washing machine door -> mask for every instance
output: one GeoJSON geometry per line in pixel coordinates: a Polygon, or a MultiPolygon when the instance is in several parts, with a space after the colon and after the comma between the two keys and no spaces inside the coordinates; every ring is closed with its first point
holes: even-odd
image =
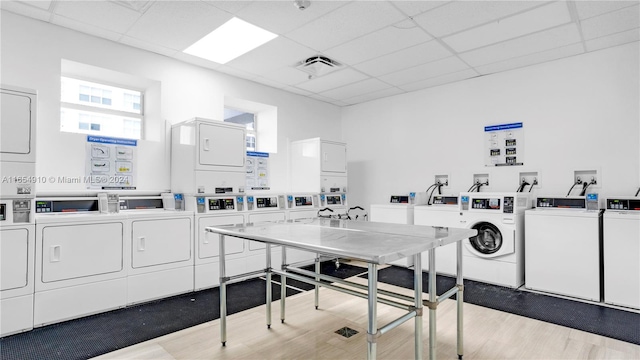
{"type": "Polygon", "coordinates": [[[498,227],[489,222],[479,222],[471,228],[478,231],[478,235],[468,238],[468,247],[470,251],[476,255],[484,257],[491,257],[499,253],[504,243],[504,238],[502,233],[498,227]]]}

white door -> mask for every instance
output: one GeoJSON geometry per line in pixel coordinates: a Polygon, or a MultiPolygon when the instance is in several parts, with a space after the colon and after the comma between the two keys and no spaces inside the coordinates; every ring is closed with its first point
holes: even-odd
{"type": "Polygon", "coordinates": [[[132,222],[132,268],[139,268],[157,265],[186,261],[191,258],[191,220],[187,218],[180,218],[176,219],[142,220],[132,222]]]}
{"type": "Polygon", "coordinates": [[[199,123],[199,164],[207,166],[218,166],[245,167],[245,161],[246,147],[245,140],[245,132],[243,128],[233,126],[203,123],[199,123]]]}
{"type": "Polygon", "coordinates": [[[16,160],[12,158],[8,159],[6,154],[13,154],[8,156],[23,155],[27,155],[31,153],[33,144],[32,128],[33,124],[31,119],[32,115],[31,112],[32,98],[25,94],[2,91],[1,96],[1,105],[0,125],[1,129],[0,138],[0,150],[3,160],[16,160]]]}
{"type": "Polygon", "coordinates": [[[338,172],[342,173],[346,172],[346,148],[344,144],[340,144],[321,142],[321,170],[325,172],[338,172]]]}
{"type": "Polygon", "coordinates": [[[51,226],[43,227],[42,232],[42,274],[40,274],[43,283],[79,278],[117,272],[123,270],[123,223],[100,223],[98,224],[51,226]]]}
{"type": "MultiPolygon", "coordinates": [[[[213,257],[219,255],[219,235],[205,231],[205,228],[209,226],[222,225],[243,224],[244,220],[243,215],[230,215],[228,216],[204,217],[199,219],[198,226],[198,234],[197,238],[198,242],[198,258],[201,259],[213,257]]],[[[228,236],[225,245],[225,254],[227,255],[240,253],[244,252],[244,240],[236,238],[232,239],[228,236]]]]}
{"type": "Polygon", "coordinates": [[[0,231],[0,289],[2,291],[26,287],[28,283],[28,255],[29,235],[27,229],[14,229],[10,230],[4,230],[0,231]]]}

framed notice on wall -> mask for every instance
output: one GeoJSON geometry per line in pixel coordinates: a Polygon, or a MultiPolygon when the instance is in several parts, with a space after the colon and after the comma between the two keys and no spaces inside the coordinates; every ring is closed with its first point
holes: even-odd
{"type": "Polygon", "coordinates": [[[524,144],[523,123],[514,123],[486,126],[484,127],[485,139],[485,166],[511,166],[524,164],[524,144]]]}
{"type": "Polygon", "coordinates": [[[246,187],[251,190],[270,190],[269,181],[269,154],[262,152],[254,152],[248,151],[246,158],[246,187]]]}
{"type": "Polygon", "coordinates": [[[136,159],[136,154],[137,140],[115,138],[87,135],[86,178],[91,180],[87,182],[87,189],[109,189],[132,190],[136,189],[135,183],[136,159]]]}

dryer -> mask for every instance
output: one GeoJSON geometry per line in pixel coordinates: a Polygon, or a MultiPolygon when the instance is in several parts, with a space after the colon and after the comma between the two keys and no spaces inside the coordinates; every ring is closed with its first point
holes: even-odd
{"type": "Polygon", "coordinates": [[[98,196],[91,197],[35,198],[35,214],[36,231],[35,264],[34,327],[40,326],[88,315],[125,306],[127,298],[127,264],[130,254],[130,236],[125,215],[100,213],[98,196]]]}
{"type": "Polygon", "coordinates": [[[515,288],[520,287],[524,282],[524,213],[531,205],[528,195],[520,193],[486,193],[468,192],[459,194],[459,207],[461,215],[460,225],[464,227],[477,230],[478,235],[463,241],[463,252],[464,260],[463,274],[464,278],[515,288]]]}
{"type": "MultiPolygon", "coordinates": [[[[461,227],[460,221],[461,219],[457,195],[434,195],[432,205],[416,205],[414,209],[414,224],[417,225],[441,227],[461,227]]],[[[436,251],[436,272],[442,274],[456,276],[456,244],[450,244],[438,248],[436,251]]],[[[428,254],[422,254],[422,266],[423,270],[429,270],[428,254]]]]}
{"type": "Polygon", "coordinates": [[[603,249],[604,283],[604,303],[640,309],[640,198],[607,198],[606,203],[606,210],[603,216],[603,249]]]}
{"type": "Polygon", "coordinates": [[[0,337],[32,329],[33,324],[34,272],[35,250],[35,225],[33,213],[33,199],[1,199],[0,205],[0,311],[2,315],[0,321],[0,337]]]}
{"type": "Polygon", "coordinates": [[[131,240],[130,249],[130,261],[127,261],[128,268],[127,287],[127,304],[133,304],[193,291],[194,287],[194,224],[194,212],[188,211],[176,210],[173,206],[176,197],[180,200],[181,194],[166,194],[158,196],[133,196],[119,197],[120,213],[126,215],[131,240]]]}
{"type": "MultiPolygon", "coordinates": [[[[213,287],[219,285],[219,235],[204,230],[207,226],[245,224],[245,209],[244,194],[212,194],[203,196],[185,196],[185,204],[186,210],[195,211],[195,236],[194,289],[199,290],[213,287]]],[[[227,275],[234,275],[245,273],[245,253],[247,246],[246,241],[242,240],[226,241],[225,245],[226,267],[227,275]]]]}
{"type": "Polygon", "coordinates": [[[525,288],[592,301],[602,301],[601,255],[602,239],[601,229],[602,213],[599,209],[597,194],[587,194],[587,197],[537,197],[536,208],[528,210],[525,215],[526,225],[526,277],[525,288]]]}

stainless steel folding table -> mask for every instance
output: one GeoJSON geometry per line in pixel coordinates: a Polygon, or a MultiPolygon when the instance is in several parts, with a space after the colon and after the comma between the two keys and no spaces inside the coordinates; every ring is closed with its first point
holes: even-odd
{"type": "Polygon", "coordinates": [[[477,230],[366,222],[328,219],[305,219],[282,222],[207,227],[206,231],[219,234],[220,258],[220,320],[222,345],[226,345],[226,286],[231,282],[266,275],[266,297],[267,327],[271,327],[272,274],[281,275],[281,321],[284,322],[286,295],[286,279],[290,278],[315,285],[316,289],[315,306],[319,304],[317,288],[320,286],[368,299],[368,324],[367,331],[368,359],[375,359],[377,338],[413,317],[415,321],[415,359],[422,359],[422,318],[423,304],[429,308],[429,358],[435,360],[436,348],[436,310],[439,303],[455,294],[457,298],[457,353],[461,360],[463,353],[463,293],[461,240],[477,235],[477,230]],[[319,273],[319,261],[312,272],[286,263],[286,248],[293,248],[330,256],[359,260],[368,263],[368,286],[319,273]],[[266,243],[266,266],[264,270],[230,276],[226,276],[225,241],[243,241],[244,239],[266,243]],[[414,257],[414,297],[380,289],[377,285],[378,266],[404,257],[414,257]],[[440,296],[436,297],[435,252],[437,247],[457,242],[457,284],[440,296]],[[377,302],[407,310],[405,314],[378,329],[377,323],[377,302]],[[429,255],[429,300],[422,300],[422,280],[421,253],[426,251],[429,255]],[[278,270],[271,267],[271,245],[282,245],[282,268],[278,270]]]}

